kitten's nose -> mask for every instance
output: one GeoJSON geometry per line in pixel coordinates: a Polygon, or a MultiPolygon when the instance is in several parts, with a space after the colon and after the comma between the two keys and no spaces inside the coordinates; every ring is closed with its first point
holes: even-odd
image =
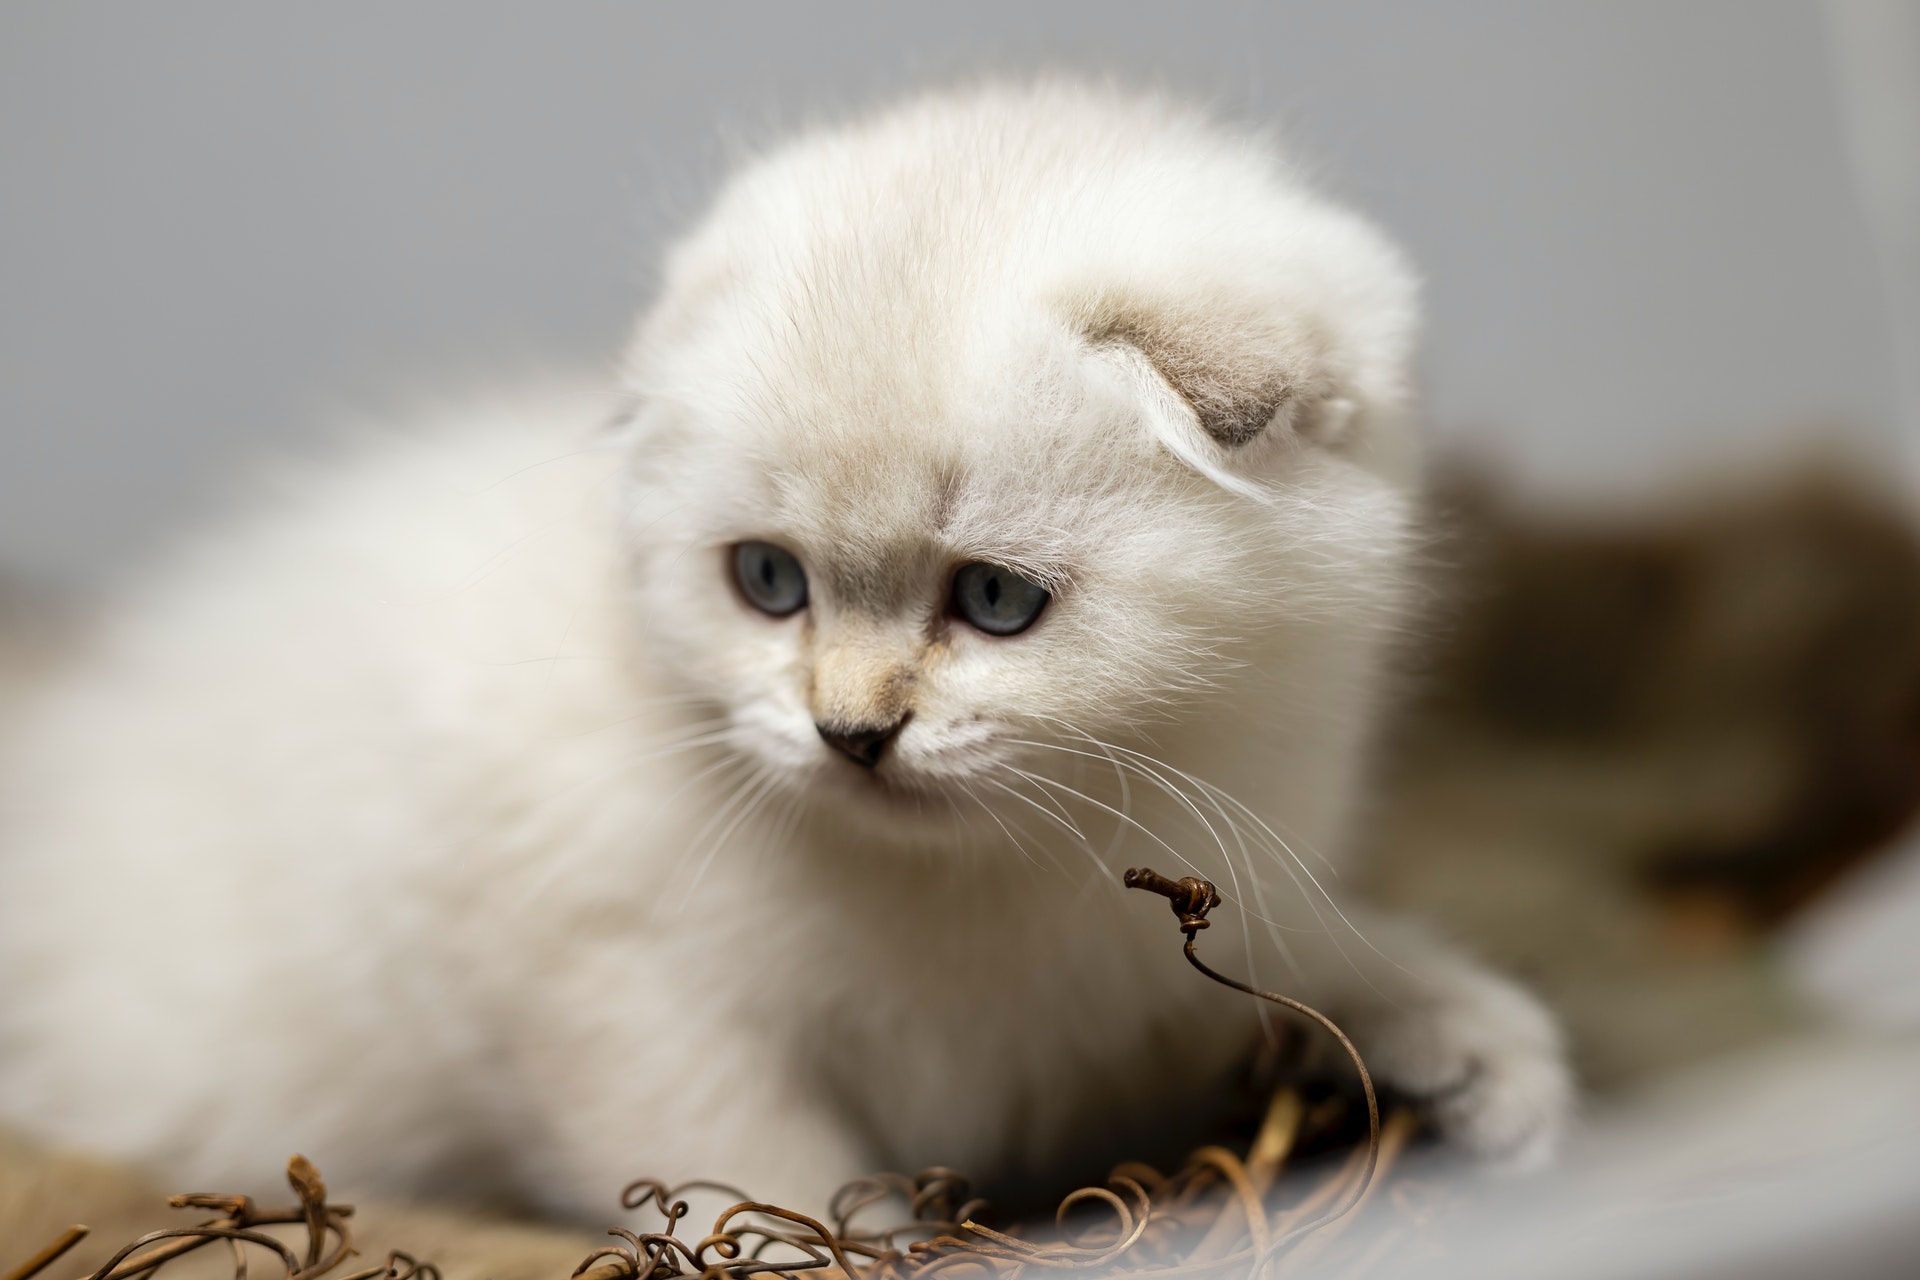
{"type": "Polygon", "coordinates": [[[816,724],[817,730],[824,741],[855,763],[869,769],[876,767],[885,751],[906,721],[904,716],[887,726],[857,726],[816,724]]]}

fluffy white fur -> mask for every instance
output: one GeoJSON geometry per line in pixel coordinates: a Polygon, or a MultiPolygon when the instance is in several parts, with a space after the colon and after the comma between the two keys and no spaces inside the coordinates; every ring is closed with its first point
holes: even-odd
{"type": "Polygon", "coordinates": [[[633,350],[615,429],[576,396],[507,400],[406,431],[264,498],[128,597],[12,735],[0,861],[0,1109],[52,1141],[145,1158],[192,1183],[254,1185],[299,1148],[342,1186],[414,1193],[532,1193],[558,1211],[597,1217],[631,1176],[716,1176],[809,1207],[850,1174],[939,1162],[988,1175],[1034,1169],[1141,1103],[1216,1081],[1258,1033],[1256,1011],[1184,967],[1164,903],[1117,888],[1126,863],[1208,874],[1228,893],[1209,951],[1344,1018],[1384,1080],[1432,1098],[1449,1132],[1502,1155],[1543,1150],[1567,1112],[1570,1087],[1551,1020],[1516,987],[1344,898],[1332,870],[1357,793],[1383,648],[1397,620],[1414,447],[1405,398],[1416,302],[1408,270],[1373,228],[1315,196],[1263,146],[1164,102],[1057,84],[928,97],[851,126],[807,135],[745,169],[680,249],[633,350]],[[1054,592],[1037,626],[1011,639],[977,633],[942,609],[953,567],[975,559],[1015,567],[1054,592]],[[729,582],[727,548],[744,538],[781,542],[810,574],[810,607],[781,621],[748,609],[729,582]],[[912,716],[873,775],[828,750],[816,722],[912,716]]]}

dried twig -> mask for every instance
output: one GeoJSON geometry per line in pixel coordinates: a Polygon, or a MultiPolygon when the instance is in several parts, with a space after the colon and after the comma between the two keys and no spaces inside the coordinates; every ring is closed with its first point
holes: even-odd
{"type": "Polygon", "coordinates": [[[1256,1274],[1261,1273],[1282,1248],[1300,1236],[1342,1218],[1359,1205],[1368,1192],[1380,1161],[1381,1127],[1376,1092],[1364,1060],[1347,1035],[1327,1016],[1297,999],[1265,991],[1218,973],[1199,959],[1195,951],[1195,935],[1208,926],[1207,913],[1222,900],[1212,883],[1192,876],[1173,881],[1148,869],[1128,869],[1123,880],[1127,887],[1147,890],[1169,898],[1185,938],[1183,954],[1196,969],[1215,981],[1239,991],[1281,1005],[1314,1020],[1335,1037],[1353,1062],[1364,1092],[1368,1112],[1369,1136],[1364,1169],[1348,1194],[1332,1209],[1287,1231],[1262,1250],[1256,1274]]]}
{"type": "MultiPolygon", "coordinates": [[[[219,1215],[194,1226],[153,1231],[125,1245],[85,1280],[146,1280],[166,1265],[210,1245],[224,1244],[232,1254],[234,1280],[249,1280],[247,1244],[268,1251],[278,1260],[284,1280],[319,1280],[355,1254],[349,1222],[352,1206],[328,1204],[324,1183],[315,1167],[301,1155],[290,1158],[286,1174],[299,1202],[291,1207],[262,1208],[246,1196],[211,1194],[174,1195],[168,1202],[174,1208],[214,1209],[219,1215]],[[298,1224],[306,1228],[303,1255],[260,1228],[298,1224]]],[[[438,1269],[395,1251],[383,1265],[352,1272],[337,1280],[439,1280],[438,1269]]],[[[5,1280],[31,1280],[86,1235],[85,1227],[75,1227],[5,1276],[5,1280]]]]}
{"type": "Polygon", "coordinates": [[[75,1224],[38,1252],[4,1275],[0,1280],[29,1280],[66,1253],[89,1234],[89,1227],[75,1224]]]}

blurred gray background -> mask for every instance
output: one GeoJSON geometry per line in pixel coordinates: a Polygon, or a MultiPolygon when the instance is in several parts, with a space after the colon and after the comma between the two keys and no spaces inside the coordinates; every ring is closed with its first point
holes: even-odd
{"type": "Polygon", "coordinates": [[[944,6],[559,3],[11,3],[0,8],[0,566],[57,579],[96,580],[207,506],[253,458],[319,449],[333,423],[397,414],[431,396],[552,371],[605,369],[647,292],[661,241],[693,219],[731,156],[789,125],[966,71],[1069,67],[1173,86],[1241,117],[1279,124],[1329,186],[1368,210],[1408,245],[1429,279],[1428,401],[1442,439],[1470,443],[1540,496],[1608,498],[1670,488],[1812,441],[1873,457],[1886,453],[1900,419],[1901,347],[1849,158],[1834,25],[1820,5],[1784,3],[1262,3],[982,2],[944,6]]]}

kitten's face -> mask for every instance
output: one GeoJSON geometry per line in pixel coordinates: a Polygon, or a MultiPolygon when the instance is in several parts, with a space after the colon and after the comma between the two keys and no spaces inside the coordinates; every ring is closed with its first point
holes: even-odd
{"type": "Polygon", "coordinates": [[[630,526],[644,651],[665,685],[706,712],[750,786],[788,789],[822,810],[921,833],[953,828],[961,812],[1034,803],[1009,796],[1083,753],[1154,726],[1157,749],[1225,717],[1301,743],[1326,733],[1328,759],[1344,761],[1367,673],[1398,596],[1402,387],[1413,314],[1411,285],[1393,252],[1359,222],[1308,197],[1242,141],[1152,102],[1046,91],[938,101],[797,144],[746,171],[669,265],[667,292],[642,331],[631,371],[639,402],[630,526]]]}
{"type": "Polygon", "coordinates": [[[1344,678],[1326,665],[1330,637],[1368,649],[1390,603],[1395,501],[1373,476],[1299,442],[1277,441],[1264,456],[1274,497],[1268,503],[1227,492],[1168,453],[1123,368],[1057,323],[1034,321],[975,344],[954,343],[934,358],[870,331],[841,351],[841,377],[813,377],[818,344],[749,343],[702,353],[697,403],[663,396],[648,405],[634,516],[645,646],[673,684],[716,712],[728,747],[773,788],[805,790],[819,804],[916,833],[962,828],[986,806],[1021,809],[1028,829],[1040,819],[1009,791],[1032,792],[1031,772],[1054,777],[1094,740],[1124,741],[1142,726],[1190,717],[1215,698],[1297,704],[1315,682],[1344,678]]]}

